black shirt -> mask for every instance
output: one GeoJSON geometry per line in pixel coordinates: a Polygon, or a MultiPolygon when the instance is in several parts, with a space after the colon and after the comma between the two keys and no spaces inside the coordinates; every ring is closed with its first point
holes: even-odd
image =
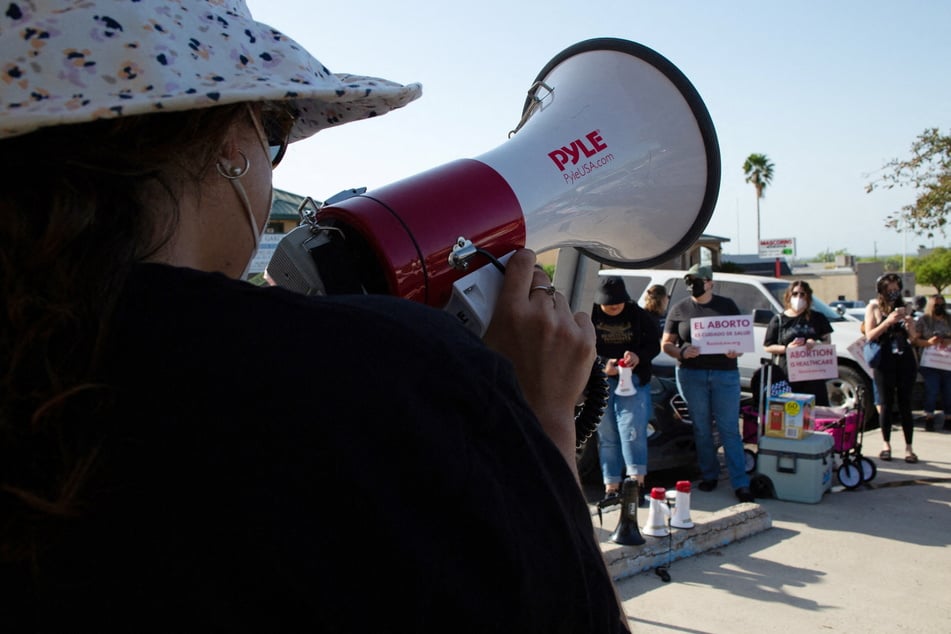
{"type": "Polygon", "coordinates": [[[84,513],[63,523],[61,532],[34,567],[0,567],[0,581],[9,605],[2,617],[9,630],[79,631],[576,632],[622,631],[624,626],[583,497],[558,449],[549,441],[521,395],[510,365],[440,311],[392,297],[309,298],[274,288],[260,288],[217,275],[159,265],[139,266],[119,307],[106,367],[114,409],[75,423],[103,429],[100,458],[84,492],[84,513]],[[36,619],[32,626],[10,626],[24,618],[36,619]]]}
{"type": "MultiPolygon", "coordinates": [[[[803,313],[791,317],[782,313],[774,316],[768,325],[764,338],[764,345],[768,346],[778,344],[787,345],[798,338],[812,339],[818,342],[826,335],[832,333],[833,329],[827,318],[823,314],[813,311],[804,311],[803,313]]],[[[778,355],[778,363],[783,370],[787,370],[787,363],[786,354],[778,355]]]]}
{"type": "MultiPolygon", "coordinates": [[[[691,333],[690,322],[691,318],[737,315],[741,314],[739,309],[732,299],[714,294],[708,303],[702,304],[689,297],[685,298],[672,307],[668,313],[665,325],[665,333],[676,333],[681,343],[691,343],[691,333]]],[[[702,369],[737,369],[738,365],[736,358],[730,358],[723,354],[702,354],[691,359],[679,359],[680,366],[685,368],[702,369]]]]}
{"type": "Polygon", "coordinates": [[[641,385],[648,385],[652,370],[651,361],[660,351],[659,333],[656,328],[656,322],[649,312],[629,301],[617,316],[610,316],[602,311],[599,305],[595,304],[592,309],[591,318],[595,327],[598,355],[605,359],[620,359],[627,350],[638,355],[638,364],[633,371],[638,377],[641,385]]]}

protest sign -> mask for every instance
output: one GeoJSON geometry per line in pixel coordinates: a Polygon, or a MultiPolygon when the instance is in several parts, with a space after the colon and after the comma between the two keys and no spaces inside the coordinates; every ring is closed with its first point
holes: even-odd
{"type": "Polygon", "coordinates": [[[690,319],[691,329],[691,343],[700,349],[700,354],[723,354],[731,351],[739,353],[756,351],[756,344],[754,334],[754,323],[752,314],[694,318],[690,319]]]}
{"type": "Polygon", "coordinates": [[[945,370],[951,370],[951,348],[941,345],[925,347],[921,355],[920,366],[936,369],[945,370]]]}
{"type": "Polygon", "coordinates": [[[834,345],[826,344],[817,344],[810,349],[806,346],[786,347],[787,375],[790,382],[834,379],[838,377],[838,364],[834,345]]]}
{"type": "Polygon", "coordinates": [[[847,349],[855,360],[859,363],[865,372],[870,376],[872,375],[872,370],[868,365],[864,357],[864,346],[866,342],[864,335],[860,337],[847,347],[847,349]]]}

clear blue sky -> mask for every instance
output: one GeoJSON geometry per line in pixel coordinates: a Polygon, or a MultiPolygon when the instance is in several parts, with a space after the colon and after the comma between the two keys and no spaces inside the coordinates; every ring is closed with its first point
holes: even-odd
{"type": "Polygon", "coordinates": [[[914,138],[929,126],[951,133],[951,3],[940,0],[803,2],[591,0],[587,2],[494,0],[466,3],[426,0],[321,2],[317,0],[247,0],[254,16],[295,38],[331,70],[423,83],[423,97],[405,108],[376,119],[330,129],[293,146],[273,177],[276,187],[322,200],[348,187],[379,187],[457,158],[474,157],[503,143],[518,119],[527,89],[542,67],[562,49],[592,37],[620,37],[646,45],[672,61],[696,87],[711,114],[720,142],[722,173],[718,205],[706,232],[729,238],[725,253],[755,252],[755,193],[745,181],[741,166],[749,153],[765,153],[775,165],[774,181],[761,202],[762,238],[796,238],[799,257],[809,257],[827,249],[846,249],[854,255],[913,253],[917,245],[947,246],[949,238],[928,239],[883,228],[886,215],[915,200],[911,189],[866,194],[864,187],[889,159],[907,157],[914,138]]]}

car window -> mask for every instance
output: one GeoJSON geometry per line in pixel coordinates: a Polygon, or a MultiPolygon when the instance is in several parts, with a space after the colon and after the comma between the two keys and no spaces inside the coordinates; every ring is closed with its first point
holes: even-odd
{"type": "Polygon", "coordinates": [[[630,297],[636,300],[642,296],[646,290],[651,280],[651,277],[645,276],[626,275],[622,278],[624,279],[625,287],[630,297]]]}
{"type": "Polygon", "coordinates": [[[762,309],[775,310],[773,306],[757,286],[750,284],[714,280],[714,294],[721,295],[732,299],[737,304],[742,314],[751,313],[756,309],[762,309]]]}
{"type": "MultiPolygon", "coordinates": [[[[835,309],[813,296],[812,306],[812,310],[822,313],[830,322],[842,322],[851,320],[842,315],[835,309]]],[[[784,305],[784,298],[789,282],[771,282],[763,284],[776,299],[780,305],[784,305]]]]}
{"type": "Polygon", "coordinates": [[[682,278],[671,278],[665,285],[670,296],[669,306],[674,306],[682,300],[690,296],[689,288],[686,285],[682,278]]]}
{"type": "Polygon", "coordinates": [[[853,321],[847,318],[842,315],[835,309],[826,304],[814,296],[813,297],[811,309],[822,314],[831,322],[836,322],[853,321]]]}

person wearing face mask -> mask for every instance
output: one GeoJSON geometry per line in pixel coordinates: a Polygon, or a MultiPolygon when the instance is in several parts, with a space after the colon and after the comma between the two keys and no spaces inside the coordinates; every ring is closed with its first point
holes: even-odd
{"type": "Polygon", "coordinates": [[[881,402],[880,425],[884,447],[878,456],[882,461],[892,460],[892,452],[890,442],[893,410],[896,400],[905,443],[905,462],[915,463],[919,460],[912,447],[914,429],[911,405],[911,396],[918,369],[913,347],[918,337],[914,321],[905,306],[902,296],[902,281],[899,275],[888,272],[877,279],[877,298],[867,306],[865,316],[865,336],[868,341],[878,341],[881,350],[877,367],[873,367],[873,378],[876,383],[881,402]]]}
{"type": "MultiPolygon", "coordinates": [[[[944,296],[937,294],[927,299],[923,314],[915,320],[918,338],[915,343],[919,348],[944,347],[951,345],[951,325],[946,309],[946,302],[944,296]]],[[[943,428],[946,432],[951,430],[951,418],[948,413],[951,409],[951,370],[923,365],[919,369],[924,382],[924,391],[923,408],[925,415],[925,431],[934,431],[935,427],[934,417],[937,398],[940,394],[944,417],[943,428]]]]}
{"type": "Polygon", "coordinates": [[[662,341],[662,351],[679,361],[676,376],[680,395],[686,400],[693,426],[701,478],[699,490],[710,491],[716,488],[721,473],[713,433],[713,425],[716,424],[725,457],[731,485],[738,500],[749,503],[755,499],[749,487],[749,476],[745,470],[745,459],[739,425],[740,381],[737,360],[740,354],[733,351],[722,354],[701,354],[698,347],[691,345],[691,318],[739,315],[741,311],[733,300],[713,293],[713,272],[709,266],[693,265],[684,278],[692,295],[672,306],[668,314],[662,341]]]}
{"type": "MultiPolygon", "coordinates": [[[[803,346],[811,350],[817,343],[829,343],[831,339],[830,335],[833,330],[827,318],[820,313],[811,310],[812,302],[812,289],[806,281],[795,281],[787,287],[784,298],[785,308],[782,314],[775,315],[768,325],[764,339],[765,351],[776,356],[776,361],[782,371],[788,375],[786,354],[787,349],[803,346]]],[[[828,391],[824,380],[789,382],[795,393],[814,394],[816,405],[829,405],[828,391]]]]}
{"type": "Polygon", "coordinates": [[[310,296],[242,280],[270,211],[273,173],[288,146],[329,128],[387,114],[421,97],[421,86],[331,71],[289,36],[254,19],[243,0],[47,0],[4,3],[0,32],[0,263],[0,585],[4,592],[0,622],[4,632],[390,632],[626,632],[630,631],[601,552],[576,471],[574,410],[596,357],[594,329],[587,314],[573,312],[529,250],[517,249],[507,262],[491,325],[480,340],[444,311],[405,299],[369,294],[310,296]]]}

